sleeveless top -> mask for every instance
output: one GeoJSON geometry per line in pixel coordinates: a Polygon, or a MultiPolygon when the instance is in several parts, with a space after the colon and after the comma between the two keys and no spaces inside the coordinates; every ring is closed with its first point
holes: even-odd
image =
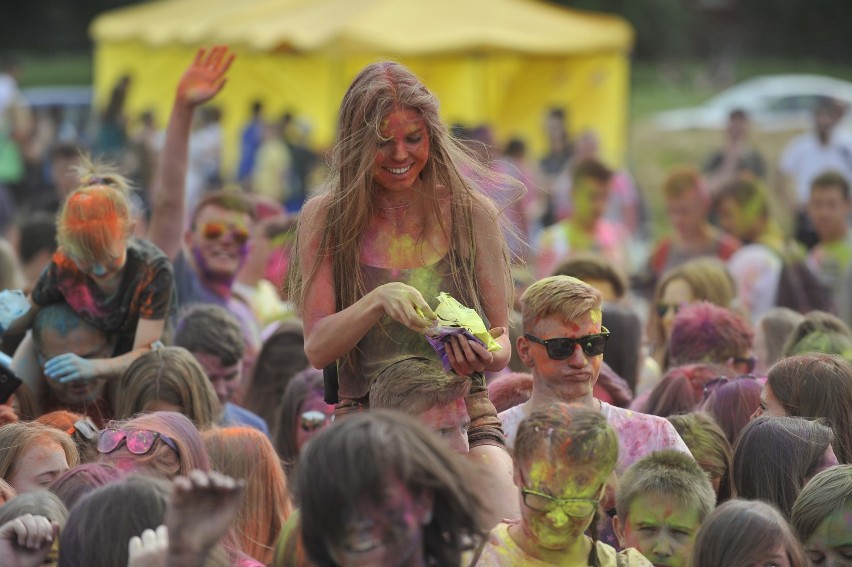
{"type": "MultiPolygon", "coordinates": [[[[384,315],[358,343],[357,371],[353,373],[349,364],[339,364],[339,398],[344,399],[358,399],[367,396],[372,380],[387,366],[404,359],[414,357],[426,357],[440,362],[438,355],[425,337],[402,324],[384,315]]],[[[415,287],[422,295],[425,301],[433,308],[437,305],[437,297],[440,292],[446,292],[459,300],[464,301],[453,281],[453,254],[449,252],[434,264],[417,268],[400,269],[384,268],[361,264],[367,293],[384,283],[399,282],[415,287]]]]}

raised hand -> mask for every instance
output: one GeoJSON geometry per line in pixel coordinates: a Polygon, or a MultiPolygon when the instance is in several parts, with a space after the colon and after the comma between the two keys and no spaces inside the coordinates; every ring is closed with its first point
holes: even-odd
{"type": "Polygon", "coordinates": [[[208,52],[202,47],[198,52],[194,61],[184,73],[178,85],[177,96],[178,101],[193,107],[203,104],[213,98],[224,86],[227,81],[225,74],[236,56],[225,46],[215,46],[208,52]]]}
{"type": "Polygon", "coordinates": [[[58,525],[44,517],[25,514],[0,526],[0,564],[6,567],[38,567],[43,563],[51,549],[54,540],[58,533],[58,525]]]}
{"type": "Polygon", "coordinates": [[[223,537],[231,525],[240,507],[245,482],[214,472],[207,473],[194,469],[186,477],[178,476],[173,482],[173,490],[165,518],[169,540],[169,555],[178,558],[184,558],[188,556],[205,556],[223,537]]]}
{"type": "Polygon", "coordinates": [[[127,567],[164,567],[166,564],[166,555],[168,548],[168,531],[165,525],[161,525],[155,530],[147,529],[139,536],[134,536],[129,540],[128,549],[128,562],[127,567]]]}
{"type": "Polygon", "coordinates": [[[374,291],[386,314],[394,320],[419,333],[423,333],[437,323],[437,317],[416,288],[399,282],[391,282],[377,287],[374,291]]]}

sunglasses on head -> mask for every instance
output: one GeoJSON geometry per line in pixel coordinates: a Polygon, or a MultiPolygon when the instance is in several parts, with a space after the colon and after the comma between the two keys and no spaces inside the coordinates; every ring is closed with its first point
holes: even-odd
{"type": "Polygon", "coordinates": [[[66,431],[67,434],[73,437],[76,433],[85,440],[88,441],[92,441],[98,437],[99,430],[92,420],[87,417],[86,418],[76,421],[73,426],[66,431]]]}
{"type": "Polygon", "coordinates": [[[225,235],[229,230],[231,236],[236,243],[240,245],[245,244],[249,238],[249,231],[247,227],[240,225],[228,224],[221,222],[211,221],[201,226],[201,233],[207,240],[217,240],[225,235]]]}
{"type": "Polygon", "coordinates": [[[754,380],[758,378],[750,373],[749,373],[731,378],[724,376],[712,379],[705,384],[703,390],[703,394],[704,400],[708,399],[711,394],[725,384],[726,384],[732,380],[745,379],[749,379],[754,380]]]}
{"type": "Polygon", "coordinates": [[[161,440],[174,451],[179,454],[178,447],[171,438],[158,432],[147,430],[139,430],[127,431],[116,429],[106,429],[101,432],[98,440],[97,449],[99,453],[108,454],[117,450],[124,442],[129,452],[135,455],[144,455],[151,451],[157,439],[161,440]]]}
{"type": "Polygon", "coordinates": [[[311,432],[316,430],[333,421],[334,419],[334,415],[329,416],[317,410],[311,410],[302,413],[300,416],[300,427],[305,432],[311,432]]]}
{"type": "Polygon", "coordinates": [[[558,360],[568,359],[573,353],[578,344],[587,356],[597,356],[604,353],[610,333],[605,327],[601,327],[601,333],[575,338],[564,337],[548,339],[544,340],[525,332],[524,337],[531,341],[545,346],[548,355],[551,359],[558,360]]]}

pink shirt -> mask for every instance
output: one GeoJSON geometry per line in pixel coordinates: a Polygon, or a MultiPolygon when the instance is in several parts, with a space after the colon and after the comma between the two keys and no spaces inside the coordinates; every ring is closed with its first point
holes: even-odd
{"type": "MultiPolygon", "coordinates": [[[[616,432],[619,440],[619,455],[616,467],[616,474],[620,475],[633,463],[646,455],[656,451],[671,449],[692,455],[670,422],[663,418],[616,407],[601,401],[601,412],[616,432]]],[[[499,414],[508,446],[513,447],[519,424],[526,416],[526,403],[509,409],[499,414]]]]}

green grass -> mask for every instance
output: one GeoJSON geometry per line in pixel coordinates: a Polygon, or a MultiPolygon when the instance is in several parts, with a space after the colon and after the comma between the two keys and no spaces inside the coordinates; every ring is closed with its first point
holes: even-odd
{"type": "Polygon", "coordinates": [[[23,55],[20,82],[21,88],[53,85],[91,85],[93,75],[91,54],[87,53],[67,54],[52,56],[45,56],[23,55]]]}
{"type": "MultiPolygon", "coordinates": [[[[634,120],[640,120],[662,110],[693,106],[700,104],[729,85],[713,86],[708,79],[707,66],[698,62],[690,62],[677,65],[654,63],[638,63],[633,65],[631,81],[631,114],[634,120]]],[[[852,65],[827,64],[823,62],[807,60],[749,59],[736,64],[734,71],[734,83],[756,76],[774,74],[811,74],[826,75],[852,82],[852,65]]]]}

